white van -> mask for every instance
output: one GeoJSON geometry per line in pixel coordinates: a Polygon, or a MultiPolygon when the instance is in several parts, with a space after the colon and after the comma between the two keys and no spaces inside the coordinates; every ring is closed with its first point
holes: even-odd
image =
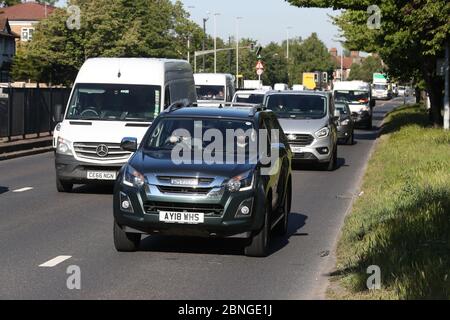
{"type": "Polygon", "coordinates": [[[116,180],[117,172],[131,157],[131,153],[120,149],[121,140],[125,137],[136,137],[140,143],[149,126],[162,110],[173,102],[185,99],[196,103],[196,95],[192,68],[188,62],[180,60],[141,58],[94,58],[86,61],[81,68],[75,81],[63,120],[55,129],[54,137],[56,177],[57,190],[61,192],[70,192],[74,184],[88,184],[116,180]]]}
{"type": "Polygon", "coordinates": [[[289,88],[288,84],[282,83],[278,83],[274,85],[274,90],[277,91],[285,91],[289,90],[289,88]]]}
{"type": "Polygon", "coordinates": [[[198,105],[211,105],[211,103],[214,105],[222,103],[231,102],[233,97],[235,93],[235,78],[232,74],[208,73],[199,73],[194,75],[195,83],[198,101],[198,105]]]}
{"type": "Polygon", "coordinates": [[[268,91],[269,90],[240,90],[235,93],[235,94],[232,101],[234,103],[240,103],[259,104],[263,104],[265,95],[268,91]]]}
{"type": "Polygon", "coordinates": [[[357,125],[363,125],[367,129],[372,129],[373,108],[375,105],[375,101],[372,97],[371,88],[370,84],[362,81],[342,81],[334,83],[333,94],[335,102],[339,101],[348,103],[350,109],[354,120],[357,125]]]}

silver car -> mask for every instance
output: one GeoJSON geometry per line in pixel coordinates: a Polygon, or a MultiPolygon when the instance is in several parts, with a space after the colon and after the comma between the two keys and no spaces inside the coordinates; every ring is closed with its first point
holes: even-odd
{"type": "Polygon", "coordinates": [[[273,111],[277,114],[280,123],[288,139],[293,155],[294,162],[311,163],[318,163],[325,169],[331,171],[336,169],[338,156],[337,147],[337,122],[340,116],[339,111],[335,110],[333,98],[331,93],[327,92],[293,91],[271,91],[266,94],[264,102],[265,107],[273,111]]]}

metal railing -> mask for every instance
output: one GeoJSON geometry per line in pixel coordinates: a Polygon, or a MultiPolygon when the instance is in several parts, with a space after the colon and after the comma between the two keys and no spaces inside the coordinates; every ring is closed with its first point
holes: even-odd
{"type": "Polygon", "coordinates": [[[8,138],[8,140],[16,136],[24,138],[28,135],[35,134],[39,137],[43,133],[51,133],[56,125],[56,112],[58,110],[63,112],[69,98],[71,89],[69,88],[3,88],[3,92],[0,96],[0,138],[8,138]]]}

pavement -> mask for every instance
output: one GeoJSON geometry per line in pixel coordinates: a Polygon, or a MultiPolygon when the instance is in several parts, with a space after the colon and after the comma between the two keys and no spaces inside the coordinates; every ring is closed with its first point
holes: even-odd
{"type": "Polygon", "coordinates": [[[39,137],[36,135],[29,135],[26,139],[16,138],[11,141],[7,141],[7,139],[0,139],[0,161],[5,160],[43,153],[48,152],[52,150],[52,137],[47,133],[39,137]]]}
{"type": "MultiPolygon", "coordinates": [[[[334,250],[345,216],[354,200],[360,193],[360,182],[378,135],[377,127],[372,131],[357,130],[355,146],[339,146],[339,168],[333,172],[318,171],[313,167],[296,166],[293,175],[293,202],[288,236],[271,240],[271,254],[265,259],[244,257],[240,239],[207,239],[152,236],[145,239],[138,253],[117,253],[113,245],[112,187],[80,186],[69,194],[59,194],[56,190],[53,152],[0,162],[0,275],[0,299],[201,299],[250,300],[273,299],[323,299],[328,280],[327,274],[334,265],[334,250]],[[67,283],[72,281],[71,275],[74,269],[81,272],[81,289],[68,289],[67,283]]],[[[375,126],[379,126],[386,113],[403,102],[401,98],[388,102],[379,102],[374,111],[375,126]]]]}

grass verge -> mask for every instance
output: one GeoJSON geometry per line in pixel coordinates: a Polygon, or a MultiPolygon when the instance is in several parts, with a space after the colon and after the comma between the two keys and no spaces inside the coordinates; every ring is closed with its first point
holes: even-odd
{"type": "Polygon", "coordinates": [[[382,137],[369,164],[363,183],[363,195],[357,199],[351,213],[346,219],[337,250],[337,268],[333,275],[328,294],[331,299],[450,299],[450,133],[439,129],[427,128],[427,112],[419,105],[401,107],[388,116],[382,131],[382,137]],[[367,290],[368,266],[378,266],[381,271],[381,290],[367,290]]]}

